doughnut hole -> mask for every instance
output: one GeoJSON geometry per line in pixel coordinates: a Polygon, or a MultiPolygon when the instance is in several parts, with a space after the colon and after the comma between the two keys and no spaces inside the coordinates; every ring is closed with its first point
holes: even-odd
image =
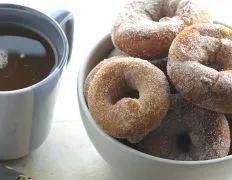
{"type": "Polygon", "coordinates": [[[177,144],[180,150],[184,153],[185,153],[189,152],[192,142],[191,144],[191,140],[188,133],[186,132],[184,133],[177,134],[177,144]]]}
{"type": "MultiPolygon", "coordinates": [[[[155,1],[155,3],[152,8],[152,6],[148,2],[147,5],[144,5],[143,8],[144,13],[140,13],[143,15],[143,14],[149,19],[155,22],[166,22],[172,20],[172,18],[177,18],[181,17],[181,19],[184,19],[190,26],[192,23],[191,21],[195,20],[194,19],[190,20],[188,17],[189,15],[190,17],[193,10],[192,8],[191,10],[192,2],[188,1],[176,0],[157,0],[159,1],[155,1]]],[[[209,17],[204,17],[207,19],[203,21],[204,23],[204,21],[208,22],[209,17]]],[[[154,3],[154,1],[155,0],[150,0],[153,1],[152,3],[154,3]]]]}
{"type": "Polygon", "coordinates": [[[205,63],[203,64],[206,66],[214,69],[218,71],[219,71],[223,70],[224,66],[223,68],[222,60],[221,62],[219,58],[217,58],[218,51],[217,53],[216,51],[216,53],[210,56],[209,57],[208,61],[205,63]]]}
{"type": "Polygon", "coordinates": [[[139,91],[133,88],[128,85],[125,85],[123,89],[121,88],[120,87],[120,92],[118,94],[113,100],[113,104],[117,104],[116,103],[124,98],[139,99],[139,91]]]}
{"type": "Polygon", "coordinates": [[[218,46],[215,50],[214,52],[210,52],[210,51],[206,49],[209,55],[208,60],[202,64],[206,66],[214,69],[220,72],[220,71],[228,69],[231,69],[232,65],[230,58],[231,58],[232,52],[232,45],[231,41],[221,39],[219,42],[219,45],[216,46],[218,46]]]}
{"type": "Polygon", "coordinates": [[[110,85],[109,83],[109,87],[107,91],[108,97],[108,101],[111,105],[115,105],[120,102],[122,103],[122,101],[127,104],[131,106],[135,105],[135,104],[139,105],[139,101],[138,100],[140,96],[140,94],[138,90],[139,89],[132,85],[135,83],[133,82],[129,79],[125,77],[124,71],[119,68],[117,74],[115,74],[114,81],[114,83],[110,85]]]}
{"type": "Polygon", "coordinates": [[[159,9],[161,9],[161,10],[155,19],[154,16],[149,16],[152,17],[153,17],[152,20],[158,22],[165,22],[169,21],[175,16],[176,16],[178,9],[179,3],[180,5],[180,0],[175,0],[177,1],[159,1],[163,4],[159,6],[163,7],[159,9]]]}
{"type": "Polygon", "coordinates": [[[202,40],[200,43],[196,43],[199,45],[197,46],[201,46],[202,50],[206,52],[206,53],[203,54],[208,54],[208,59],[202,63],[204,65],[214,69],[220,72],[220,71],[225,70],[231,70],[232,68],[232,63],[231,59],[232,55],[232,43],[231,39],[224,38],[223,35],[219,36],[214,32],[208,31],[208,36],[204,31],[200,30],[199,31],[200,35],[199,39],[203,39],[202,40]]]}

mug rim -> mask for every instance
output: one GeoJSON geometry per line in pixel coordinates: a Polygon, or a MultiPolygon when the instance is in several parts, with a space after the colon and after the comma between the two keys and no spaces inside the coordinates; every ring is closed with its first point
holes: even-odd
{"type": "MultiPolygon", "coordinates": [[[[107,34],[99,41],[96,43],[94,47],[90,50],[88,55],[86,59],[81,64],[79,68],[78,76],[77,81],[77,93],[79,101],[79,105],[82,106],[83,111],[87,118],[83,119],[81,117],[82,121],[89,121],[99,134],[121,148],[137,156],[148,159],[149,160],[156,161],[169,164],[178,165],[187,165],[185,166],[192,165],[204,165],[218,163],[226,161],[232,159],[232,155],[228,155],[224,157],[214,159],[206,160],[191,161],[175,160],[167,159],[154,156],[141,152],[123,144],[107,134],[102,130],[100,128],[95,122],[89,111],[84,95],[84,85],[85,79],[84,75],[89,63],[90,63],[93,56],[96,51],[98,51],[99,47],[100,46],[108,41],[110,37],[110,34],[107,34]]],[[[221,24],[231,28],[231,26],[222,22],[218,21],[214,21],[215,24],[221,24]]]]}
{"type": "MultiPolygon", "coordinates": [[[[33,14],[37,16],[43,16],[44,20],[45,19],[55,27],[59,33],[62,40],[64,44],[64,52],[62,55],[60,62],[53,68],[52,68],[50,73],[43,79],[36,83],[26,87],[19,89],[12,90],[6,91],[0,91],[0,95],[24,93],[33,89],[39,86],[42,86],[48,82],[58,71],[64,67],[67,62],[68,58],[69,47],[67,38],[63,30],[60,26],[58,22],[54,19],[48,15],[40,11],[28,6],[11,3],[1,3],[0,6],[0,11],[1,9],[2,8],[16,10],[28,12],[33,14]]],[[[41,36],[40,32],[36,32],[39,33],[41,36]]]]}

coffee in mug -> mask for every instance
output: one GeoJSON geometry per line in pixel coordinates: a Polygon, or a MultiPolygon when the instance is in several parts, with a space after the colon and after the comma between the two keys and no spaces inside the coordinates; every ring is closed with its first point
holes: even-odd
{"type": "Polygon", "coordinates": [[[21,89],[32,85],[42,80],[47,77],[55,65],[55,54],[52,47],[47,39],[40,34],[31,29],[27,28],[22,25],[2,23],[0,25],[0,91],[7,91],[21,89]]]}
{"type": "Polygon", "coordinates": [[[0,160],[5,160],[16,159],[27,155],[39,147],[44,142],[48,135],[52,124],[53,114],[62,75],[65,68],[69,61],[72,48],[74,20],[72,12],[64,10],[57,10],[51,13],[47,12],[49,16],[37,10],[24,6],[13,4],[6,4],[0,3],[0,115],[0,160]]]}

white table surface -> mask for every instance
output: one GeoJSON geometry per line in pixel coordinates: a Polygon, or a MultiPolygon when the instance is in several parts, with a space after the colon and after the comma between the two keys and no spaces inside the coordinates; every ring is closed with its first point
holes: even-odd
{"type": "MultiPolygon", "coordinates": [[[[52,9],[59,9],[64,8],[73,12],[75,17],[75,30],[73,52],[70,63],[64,72],[55,109],[53,123],[50,134],[44,144],[34,152],[28,156],[19,160],[6,162],[6,164],[29,175],[35,176],[39,180],[119,180],[119,178],[97,152],[91,143],[85,131],[79,114],[76,89],[77,83],[77,75],[80,63],[84,61],[89,52],[92,48],[103,36],[109,32],[114,19],[121,6],[126,0],[70,0],[58,1],[41,0],[37,1],[33,0],[27,1],[14,0],[8,1],[1,1],[2,2],[13,2],[30,6],[45,12],[52,9]]],[[[230,23],[231,11],[230,0],[212,1],[208,0],[209,4],[212,8],[216,19],[222,20],[223,22],[230,23]]]]}

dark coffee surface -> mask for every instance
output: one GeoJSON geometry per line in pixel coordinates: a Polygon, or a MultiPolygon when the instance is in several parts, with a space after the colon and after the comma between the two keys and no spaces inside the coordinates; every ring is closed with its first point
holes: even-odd
{"type": "Polygon", "coordinates": [[[24,27],[19,25],[7,24],[0,24],[0,91],[6,91],[19,89],[27,87],[36,83],[47,77],[51,71],[55,64],[55,56],[52,48],[45,38],[35,32],[24,27]],[[6,61],[6,64],[3,63],[6,61]]]}

